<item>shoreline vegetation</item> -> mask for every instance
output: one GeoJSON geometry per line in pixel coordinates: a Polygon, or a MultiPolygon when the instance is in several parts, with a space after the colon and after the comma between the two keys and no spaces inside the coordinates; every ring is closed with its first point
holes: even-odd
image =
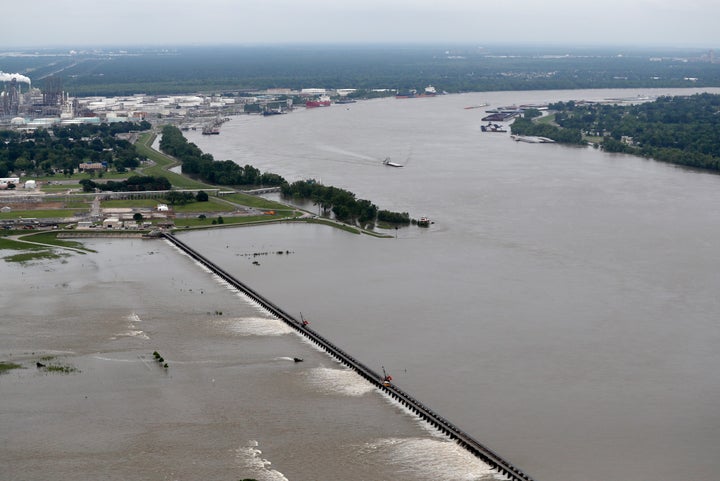
{"type": "Polygon", "coordinates": [[[714,171],[720,171],[720,95],[704,93],[687,96],[663,96],[653,101],[630,105],[611,105],[569,101],[548,105],[550,116],[538,117],[529,112],[514,121],[511,127],[512,134],[547,137],[559,143],[583,145],[590,144],[607,152],[625,153],[692,168],[714,171]]]}

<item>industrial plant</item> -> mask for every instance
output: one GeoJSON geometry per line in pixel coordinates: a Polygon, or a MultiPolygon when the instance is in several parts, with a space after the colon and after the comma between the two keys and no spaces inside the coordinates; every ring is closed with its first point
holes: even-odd
{"type": "Polygon", "coordinates": [[[33,88],[31,79],[24,75],[16,73],[12,74],[0,71],[0,121],[6,122],[17,116],[34,118],[43,117],[60,117],[65,113],[71,112],[71,107],[68,103],[68,95],[62,91],[62,78],[53,76],[45,78],[43,89],[33,88]]]}

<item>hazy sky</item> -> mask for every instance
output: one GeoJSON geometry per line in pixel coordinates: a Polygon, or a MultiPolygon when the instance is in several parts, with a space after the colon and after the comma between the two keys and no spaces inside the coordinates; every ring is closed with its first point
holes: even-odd
{"type": "Polygon", "coordinates": [[[157,45],[186,44],[326,43],[528,43],[582,45],[673,46],[720,48],[720,0],[361,0],[353,2],[337,0],[34,0],[29,3],[18,1],[3,2],[1,11],[0,49],[28,46],[157,45]]]}

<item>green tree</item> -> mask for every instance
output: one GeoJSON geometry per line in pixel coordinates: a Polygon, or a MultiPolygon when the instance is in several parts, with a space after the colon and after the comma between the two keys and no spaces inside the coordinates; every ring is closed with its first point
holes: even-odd
{"type": "Polygon", "coordinates": [[[199,202],[206,202],[209,200],[209,196],[208,195],[205,191],[199,191],[196,195],[195,199],[199,202]]]}
{"type": "Polygon", "coordinates": [[[172,205],[184,205],[194,200],[194,196],[188,192],[170,191],[165,194],[165,199],[172,205]]]}

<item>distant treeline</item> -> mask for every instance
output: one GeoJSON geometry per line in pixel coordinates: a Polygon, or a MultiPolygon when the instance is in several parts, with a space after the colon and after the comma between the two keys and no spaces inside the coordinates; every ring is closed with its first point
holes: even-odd
{"type": "Polygon", "coordinates": [[[212,184],[228,186],[278,186],[286,183],[285,179],[279,175],[270,173],[262,173],[256,168],[250,165],[241,166],[230,160],[220,161],[215,161],[212,155],[204,153],[194,144],[188,142],[177,127],[171,126],[165,126],[162,131],[162,138],[160,142],[160,148],[163,152],[176,158],[182,162],[182,173],[212,184]]]}
{"type": "Polygon", "coordinates": [[[127,179],[122,181],[108,181],[104,183],[97,183],[90,179],[82,179],[80,182],[85,192],[92,192],[96,190],[115,192],[161,191],[170,190],[172,186],[166,177],[158,176],[132,176],[127,179]]]}
{"type": "Polygon", "coordinates": [[[151,129],[150,123],[143,121],[138,123],[132,122],[105,123],[97,125],[85,124],[62,126],[54,126],[48,129],[38,129],[26,132],[7,130],[0,130],[0,177],[7,177],[10,172],[37,175],[52,174],[56,171],[70,173],[78,169],[81,163],[101,163],[120,172],[138,167],[144,158],[137,153],[133,144],[126,140],[116,139],[115,134],[151,129]]]}
{"type": "Polygon", "coordinates": [[[4,71],[31,71],[39,80],[61,70],[64,89],[75,96],[190,93],[195,92],[224,92],[228,94],[268,88],[350,88],[362,90],[368,95],[383,95],[374,89],[421,89],[432,83],[438,90],[452,93],[474,91],[606,88],[692,87],[720,86],[720,64],[710,62],[704,49],[657,51],[624,48],[604,49],[561,47],[541,47],[456,45],[452,46],[387,45],[359,46],[303,45],[290,47],[276,46],[245,46],[180,47],[172,49],[126,49],[111,56],[99,50],[81,51],[70,57],[65,52],[45,53],[42,57],[23,56],[3,58],[4,71]]]}
{"type": "Polygon", "coordinates": [[[555,112],[555,122],[564,130],[602,138],[601,147],[608,152],[624,152],[680,165],[720,171],[720,95],[699,94],[690,96],[659,97],[656,101],[630,105],[581,104],[570,101],[549,105],[555,112]]]}

